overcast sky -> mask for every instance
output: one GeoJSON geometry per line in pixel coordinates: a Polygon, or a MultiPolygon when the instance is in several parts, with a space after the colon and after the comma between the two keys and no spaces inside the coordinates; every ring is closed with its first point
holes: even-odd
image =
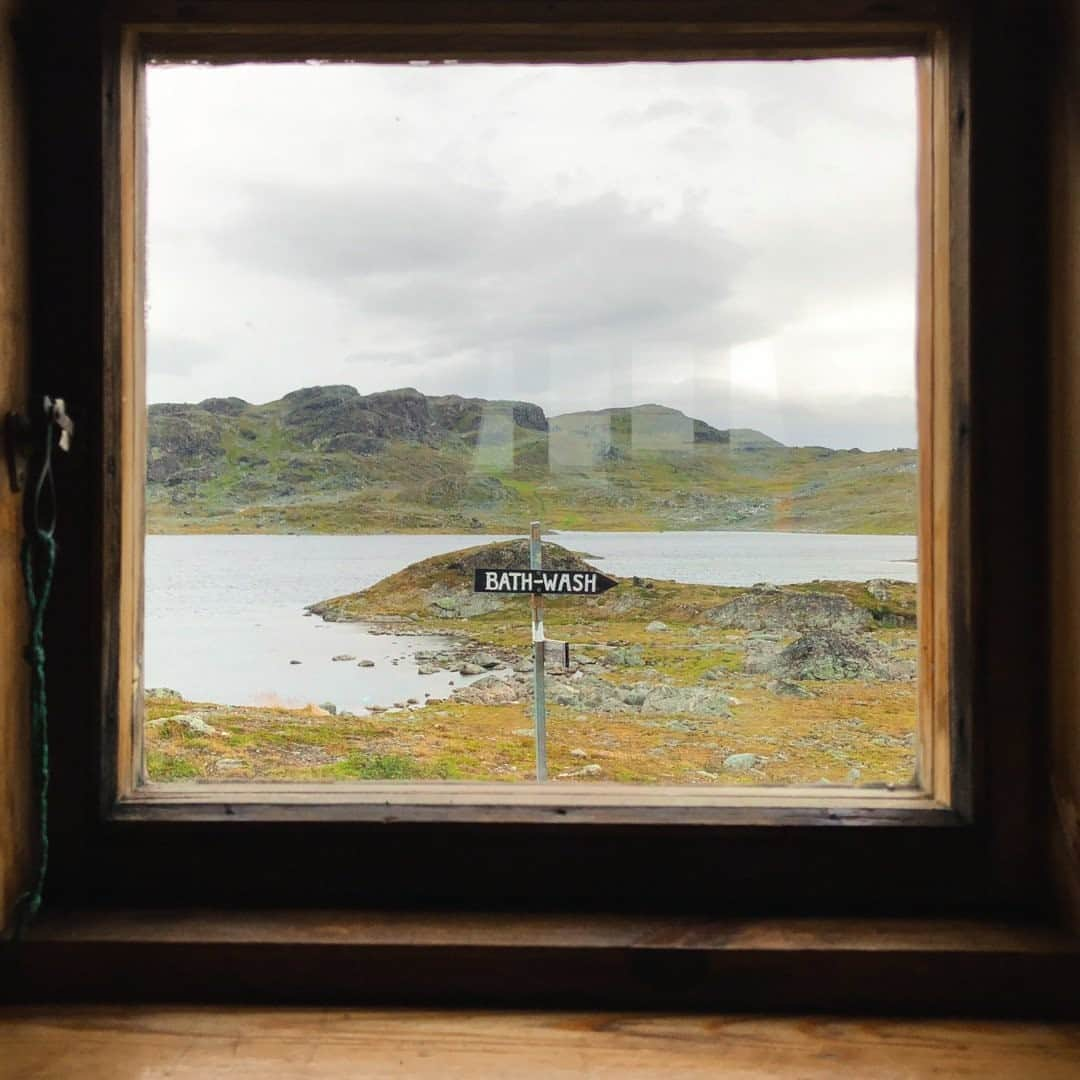
{"type": "Polygon", "coordinates": [[[787,443],[874,449],[915,445],[915,72],[912,60],[841,60],[808,62],[570,65],[317,65],[155,66],[149,71],[148,382],[150,401],[191,401],[228,394],[263,403],[301,386],[346,382],[365,392],[409,385],[425,392],[537,401],[549,414],[651,402],[671,405],[720,427],[755,427],[787,443]]]}

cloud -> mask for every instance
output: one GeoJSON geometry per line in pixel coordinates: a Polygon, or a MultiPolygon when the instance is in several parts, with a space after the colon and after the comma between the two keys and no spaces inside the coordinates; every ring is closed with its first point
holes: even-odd
{"type": "MultiPolygon", "coordinates": [[[[747,266],[748,254],[693,206],[666,220],[612,192],[576,203],[537,202],[527,207],[514,207],[504,193],[444,183],[434,176],[430,186],[352,186],[331,191],[266,185],[253,189],[246,209],[217,236],[218,256],[296,280],[305,279],[339,295],[365,323],[410,356],[431,360],[484,350],[551,351],[573,345],[576,351],[665,342],[671,347],[721,348],[758,327],[752,318],[730,304],[735,281],[747,266]]],[[[380,346],[351,354],[366,363],[395,352],[380,346]]]]}
{"type": "Polygon", "coordinates": [[[238,65],[213,68],[155,67],[149,71],[149,206],[150,390],[189,400],[228,394],[267,401],[303,384],[353,382],[364,392],[411,384],[426,392],[534,400],[553,413],[657,400],[722,426],[757,426],[783,440],[865,448],[913,442],[914,298],[914,64],[909,60],[792,63],[396,66],[392,65],[238,65]],[[742,349],[741,374],[730,363],[742,349]]]}

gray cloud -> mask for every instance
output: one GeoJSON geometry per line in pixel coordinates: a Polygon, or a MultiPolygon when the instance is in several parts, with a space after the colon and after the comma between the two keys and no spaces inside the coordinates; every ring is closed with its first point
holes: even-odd
{"type": "MultiPolygon", "coordinates": [[[[551,350],[573,345],[576,352],[606,345],[664,341],[680,347],[723,347],[765,326],[729,305],[733,282],[747,264],[748,254],[694,208],[665,221],[612,193],[569,205],[546,201],[516,208],[503,193],[443,183],[435,176],[430,186],[345,188],[329,191],[264,185],[253,189],[246,209],[218,235],[219,254],[294,279],[307,277],[339,294],[360,317],[394,327],[412,339],[409,355],[429,359],[488,349],[551,350]]],[[[369,362],[387,352],[357,350],[351,357],[369,362]]]]}

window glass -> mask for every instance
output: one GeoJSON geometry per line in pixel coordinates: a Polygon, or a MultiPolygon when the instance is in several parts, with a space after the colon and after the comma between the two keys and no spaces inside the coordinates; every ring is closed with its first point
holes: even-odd
{"type": "Polygon", "coordinates": [[[586,65],[151,64],[147,73],[148,219],[145,750],[150,780],[535,780],[537,667],[542,667],[543,766],[547,780],[692,785],[909,785],[915,763],[917,454],[915,385],[916,119],[913,59],[586,65]],[[541,574],[530,574],[530,523],[539,521],[541,574]]]}

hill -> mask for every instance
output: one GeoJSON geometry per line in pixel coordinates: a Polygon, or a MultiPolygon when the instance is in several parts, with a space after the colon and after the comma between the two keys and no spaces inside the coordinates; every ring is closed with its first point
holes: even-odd
{"type": "Polygon", "coordinates": [[[914,533],[916,453],[910,450],[876,452],[786,446],[752,429],[719,429],[670,407],[654,404],[548,417],[538,405],[526,402],[424,395],[411,387],[364,395],[348,385],[300,389],[260,406],[237,398],[211,398],[195,404],[154,404],[148,409],[147,511],[150,532],[519,532],[534,517],[555,529],[738,529],[865,533],[914,533]]]}

